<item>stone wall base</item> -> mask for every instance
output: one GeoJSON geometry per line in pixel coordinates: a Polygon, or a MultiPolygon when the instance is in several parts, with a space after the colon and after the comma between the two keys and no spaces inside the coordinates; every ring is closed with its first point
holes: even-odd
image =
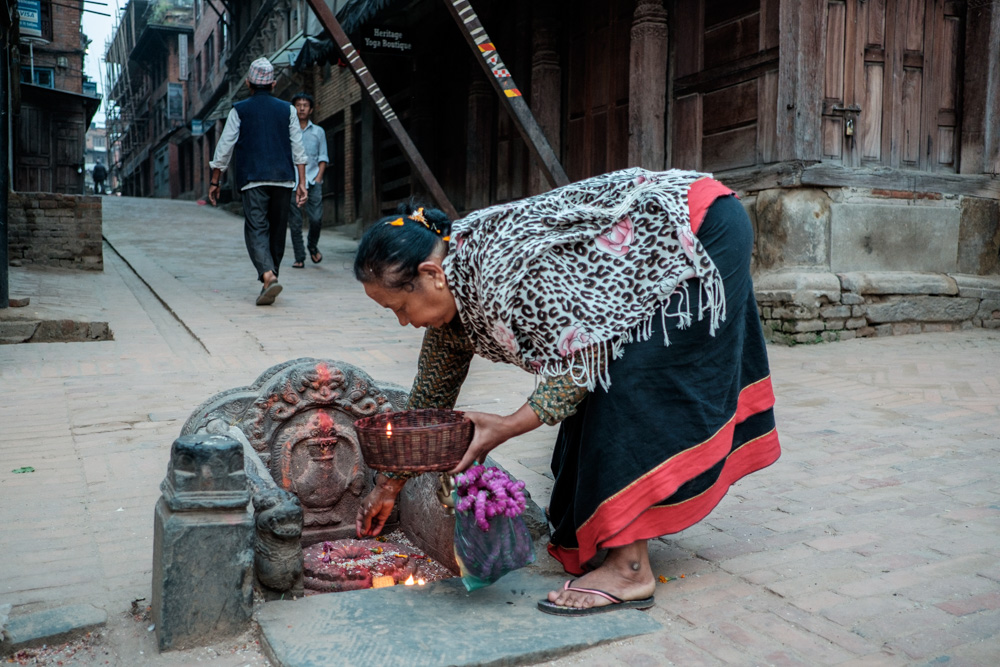
{"type": "Polygon", "coordinates": [[[78,269],[103,271],[102,220],[102,202],[100,196],[84,196],[53,193],[11,193],[9,198],[8,213],[9,224],[8,249],[10,263],[15,266],[30,265],[58,266],[78,269]]]}
{"type": "Polygon", "coordinates": [[[790,345],[837,341],[857,338],[959,330],[980,327],[1000,330],[1000,276],[979,276],[956,274],[881,272],[834,273],[785,270],[758,276],[755,280],[757,302],[766,338],[771,341],[790,345]]]}

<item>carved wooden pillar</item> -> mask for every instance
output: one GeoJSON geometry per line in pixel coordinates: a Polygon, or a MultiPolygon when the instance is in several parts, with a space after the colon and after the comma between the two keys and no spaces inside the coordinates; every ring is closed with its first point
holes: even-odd
{"type": "Polygon", "coordinates": [[[480,71],[476,68],[472,73],[468,96],[466,157],[466,184],[465,211],[486,207],[490,203],[491,166],[493,162],[493,134],[494,118],[493,93],[490,83],[484,79],[480,71]]]}
{"type": "Polygon", "coordinates": [[[661,0],[636,0],[631,35],[629,106],[629,144],[628,157],[629,165],[655,170],[664,170],[666,151],[665,128],[668,52],[667,12],[661,0]]]}
{"type": "MultiPolygon", "coordinates": [[[[557,46],[555,19],[552,3],[542,3],[536,7],[532,27],[532,63],[530,91],[530,108],[544,135],[556,156],[560,156],[561,76],[561,71],[557,46]]],[[[543,172],[532,158],[529,176],[529,195],[548,191],[551,187],[543,172]]]]}

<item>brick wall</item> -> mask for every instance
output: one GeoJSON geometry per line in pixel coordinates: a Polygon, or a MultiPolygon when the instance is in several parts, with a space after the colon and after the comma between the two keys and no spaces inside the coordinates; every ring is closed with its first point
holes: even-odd
{"type": "Polygon", "coordinates": [[[35,193],[10,193],[8,215],[9,227],[8,234],[9,256],[11,263],[66,267],[88,270],[103,270],[102,237],[102,205],[100,197],[33,192],[35,193]]]}
{"type": "MultiPolygon", "coordinates": [[[[82,94],[83,50],[81,46],[81,12],[79,8],[73,8],[71,3],[63,2],[51,3],[53,38],[51,43],[41,48],[35,47],[36,65],[38,67],[40,54],[45,54],[50,63],[45,66],[55,66],[55,88],[82,94]],[[57,64],[57,57],[61,55],[67,56],[67,66],[61,68],[57,64]]],[[[22,45],[22,66],[27,64],[27,48],[22,45]]]]}
{"type": "Polygon", "coordinates": [[[960,330],[975,328],[1000,329],[1000,276],[893,272],[859,272],[838,274],[790,270],[755,277],[756,297],[766,337],[771,341],[788,344],[829,342],[856,338],[960,330]]]}
{"type": "MultiPolygon", "coordinates": [[[[312,88],[316,102],[316,107],[312,119],[314,123],[321,124],[339,112],[344,111],[344,128],[345,132],[344,147],[345,200],[344,205],[347,218],[351,218],[355,209],[355,200],[357,195],[354,191],[354,119],[351,112],[351,106],[361,100],[361,88],[350,69],[335,64],[328,66],[313,66],[312,71],[312,88]]],[[[337,221],[342,224],[355,222],[352,219],[337,221]]]]}

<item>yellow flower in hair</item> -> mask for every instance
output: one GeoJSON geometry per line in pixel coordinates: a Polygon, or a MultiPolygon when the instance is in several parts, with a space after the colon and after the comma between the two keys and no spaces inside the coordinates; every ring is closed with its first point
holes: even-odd
{"type": "Polygon", "coordinates": [[[396,219],[389,222],[388,224],[392,226],[402,226],[404,225],[404,221],[401,217],[396,219]]]}
{"type": "Polygon", "coordinates": [[[407,216],[412,220],[423,223],[423,224],[427,225],[426,219],[423,214],[424,209],[421,207],[414,212],[407,216]]]}

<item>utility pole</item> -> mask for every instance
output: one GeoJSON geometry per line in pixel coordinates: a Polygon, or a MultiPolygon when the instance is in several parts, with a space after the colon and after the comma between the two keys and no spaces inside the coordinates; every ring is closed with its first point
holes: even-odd
{"type": "Polygon", "coordinates": [[[15,30],[11,12],[17,12],[16,3],[8,3],[2,18],[3,23],[0,27],[3,38],[0,42],[0,98],[0,149],[0,206],[0,309],[8,309],[10,301],[9,280],[9,248],[8,244],[9,226],[9,200],[11,153],[10,148],[10,109],[11,103],[9,70],[10,66],[10,51],[12,47],[15,30]]]}

